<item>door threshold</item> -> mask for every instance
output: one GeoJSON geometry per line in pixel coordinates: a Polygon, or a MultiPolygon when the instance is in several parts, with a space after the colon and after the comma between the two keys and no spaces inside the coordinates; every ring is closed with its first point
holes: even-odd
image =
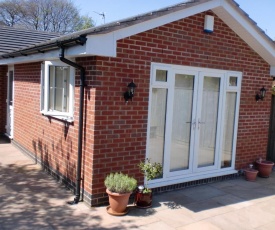
{"type": "Polygon", "coordinates": [[[206,180],[210,178],[215,178],[229,175],[233,175],[238,173],[238,171],[234,169],[230,169],[226,170],[222,170],[211,172],[205,173],[207,172],[201,173],[198,175],[187,175],[183,177],[173,177],[162,179],[156,179],[148,183],[150,188],[160,187],[164,186],[168,186],[170,185],[184,183],[194,181],[202,180],[206,180]]]}
{"type": "Polygon", "coordinates": [[[6,133],[4,133],[4,136],[8,137],[11,141],[13,138],[14,137],[6,133]]]}

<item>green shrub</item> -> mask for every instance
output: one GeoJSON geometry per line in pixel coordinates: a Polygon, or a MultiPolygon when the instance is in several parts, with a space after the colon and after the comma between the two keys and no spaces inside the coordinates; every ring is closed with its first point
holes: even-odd
{"type": "Polygon", "coordinates": [[[142,173],[146,178],[147,181],[149,181],[159,177],[162,175],[162,165],[159,163],[155,163],[157,162],[152,163],[149,161],[151,160],[147,158],[145,161],[146,162],[140,162],[140,164],[138,165],[142,173]]]}
{"type": "Polygon", "coordinates": [[[104,183],[106,187],[110,192],[119,193],[128,193],[133,191],[137,186],[137,182],[134,178],[124,174],[120,172],[121,173],[112,173],[106,176],[104,183]]]}
{"type": "Polygon", "coordinates": [[[144,191],[143,189],[143,193],[150,193],[151,191],[152,190],[147,187],[148,183],[148,181],[158,178],[162,176],[162,173],[163,169],[161,164],[156,162],[152,163],[151,164],[150,159],[147,158],[145,161],[146,162],[140,162],[138,165],[139,168],[143,175],[145,176],[146,180],[146,185],[144,191]]]}

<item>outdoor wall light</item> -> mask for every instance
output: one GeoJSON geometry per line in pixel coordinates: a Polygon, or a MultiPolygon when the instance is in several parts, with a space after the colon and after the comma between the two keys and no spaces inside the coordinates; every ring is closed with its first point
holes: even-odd
{"type": "Polygon", "coordinates": [[[134,82],[132,81],[133,82],[129,83],[127,87],[128,87],[128,90],[124,93],[124,97],[126,104],[128,101],[128,100],[133,98],[136,86],[134,82]]]}
{"type": "Polygon", "coordinates": [[[266,89],[263,87],[265,86],[263,86],[256,95],[255,98],[258,103],[259,100],[263,100],[265,96],[266,92],[266,89]]]}

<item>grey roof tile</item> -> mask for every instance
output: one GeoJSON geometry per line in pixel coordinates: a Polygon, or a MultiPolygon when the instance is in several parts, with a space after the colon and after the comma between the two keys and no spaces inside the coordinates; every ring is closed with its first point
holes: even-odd
{"type": "Polygon", "coordinates": [[[16,50],[25,48],[50,40],[50,39],[59,37],[62,35],[55,33],[51,33],[39,31],[32,30],[28,30],[6,26],[0,25],[0,55],[12,52],[16,50]]]}

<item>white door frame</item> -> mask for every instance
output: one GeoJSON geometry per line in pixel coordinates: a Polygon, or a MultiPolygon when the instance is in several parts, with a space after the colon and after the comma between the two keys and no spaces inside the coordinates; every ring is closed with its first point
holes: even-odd
{"type": "MultiPolygon", "coordinates": [[[[231,174],[237,172],[235,168],[236,141],[238,125],[238,117],[240,101],[240,96],[242,73],[235,71],[203,68],[156,63],[152,63],[151,68],[151,77],[148,116],[147,139],[146,157],[150,158],[149,150],[150,148],[150,132],[151,110],[151,93],[153,88],[164,88],[168,89],[166,118],[165,137],[168,141],[164,144],[163,173],[163,178],[153,180],[148,182],[149,187],[154,188],[152,187],[164,186],[178,183],[231,174]],[[236,92],[237,94],[234,128],[232,162],[231,167],[221,168],[220,165],[220,155],[215,155],[215,163],[213,166],[198,168],[197,166],[198,160],[196,155],[190,156],[190,169],[170,172],[170,158],[169,151],[171,143],[171,127],[173,98],[173,88],[175,83],[174,79],[175,73],[195,75],[195,87],[202,87],[203,77],[206,76],[221,78],[220,85],[218,117],[218,128],[216,146],[217,149],[221,149],[222,141],[221,135],[223,131],[223,120],[225,97],[226,92],[236,92]],[[155,77],[155,73],[157,69],[166,70],[168,71],[167,82],[156,81],[155,77]],[[232,75],[238,77],[238,86],[231,86],[229,80],[232,75]]],[[[196,127],[198,124],[201,112],[193,107],[192,111],[192,115],[196,115],[191,119],[195,119],[196,127]],[[194,108],[197,111],[194,114],[194,108]]],[[[195,98],[194,99],[198,106],[201,106],[202,95],[198,95],[194,94],[195,98]]],[[[194,138],[198,139],[197,136],[191,138],[191,153],[197,149],[193,142],[194,138]]],[[[202,93],[202,89],[198,91],[202,93]]],[[[199,135],[197,131],[195,135],[199,135]]]]}
{"type": "Polygon", "coordinates": [[[11,139],[13,139],[14,129],[14,89],[14,66],[12,65],[13,66],[8,66],[7,79],[7,93],[6,106],[7,110],[6,123],[6,136],[7,136],[11,139]],[[12,73],[12,83],[11,81],[11,77],[10,73],[12,73]],[[12,89],[12,93],[10,93],[10,89],[12,89]],[[13,85],[10,85],[11,84],[13,85]]]}

